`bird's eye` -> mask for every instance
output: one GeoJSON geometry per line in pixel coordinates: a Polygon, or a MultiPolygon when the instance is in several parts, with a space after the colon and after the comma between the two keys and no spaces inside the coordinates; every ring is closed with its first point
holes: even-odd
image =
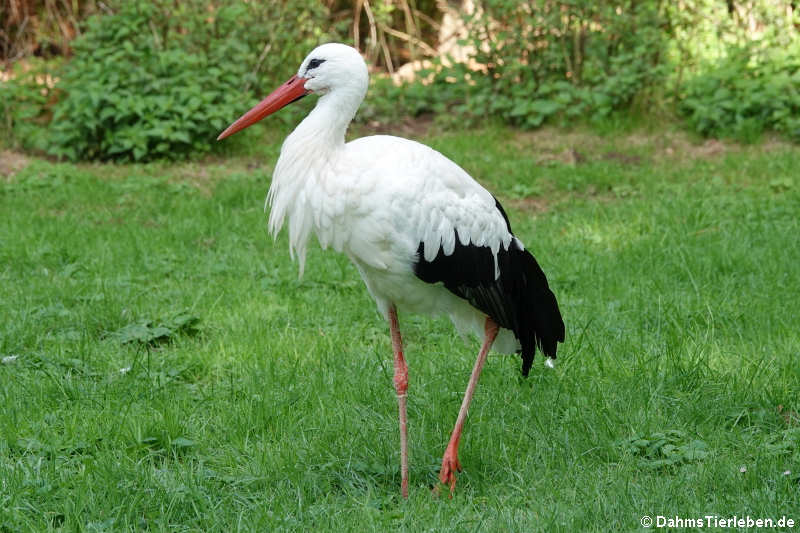
{"type": "Polygon", "coordinates": [[[309,61],[306,71],[308,71],[315,68],[319,66],[326,61],[324,60],[326,59],[313,59],[309,61]]]}

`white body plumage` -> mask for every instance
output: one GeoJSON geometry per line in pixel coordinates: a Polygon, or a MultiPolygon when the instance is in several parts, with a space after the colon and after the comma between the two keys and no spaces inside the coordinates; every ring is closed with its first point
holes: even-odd
{"type": "MultiPolygon", "coordinates": [[[[314,109],[284,142],[266,201],[271,206],[269,229],[275,236],[287,222],[292,256],[297,255],[302,276],[309,238],[315,233],[322,248],[330,247],[347,255],[356,266],[382,314],[387,317],[391,304],[413,312],[449,315],[459,332],[482,334],[485,315],[445,289],[441,284],[431,285],[416,278],[413,269],[420,243],[425,243],[425,260],[433,260],[440,248],[448,256],[455,247],[455,229],[462,243],[490,247],[496,259],[499,248],[507,249],[514,236],[509,232],[503,215],[497,210],[494,197],[456,164],[438,152],[417,142],[386,135],[371,136],[345,143],[345,132],[366,91],[367,73],[363,66],[363,83],[351,91],[327,93],[314,87],[312,77],[305,86],[323,93],[314,109]]],[[[504,352],[514,351],[520,347],[511,331],[502,329],[494,348],[504,352]]],[[[298,75],[306,71],[304,62],[298,75]]]]}

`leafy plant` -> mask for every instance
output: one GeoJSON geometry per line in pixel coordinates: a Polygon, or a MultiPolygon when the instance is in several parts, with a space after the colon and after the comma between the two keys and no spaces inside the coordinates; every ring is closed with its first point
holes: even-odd
{"type": "Polygon", "coordinates": [[[686,116],[692,128],[700,134],[708,136],[730,136],[745,141],[754,141],[764,130],[771,129],[779,131],[796,140],[800,140],[800,50],[800,40],[787,50],[768,49],[763,50],[750,46],[734,50],[729,57],[688,81],[686,85],[686,94],[680,105],[680,109],[686,116]]]}
{"type": "Polygon", "coordinates": [[[165,455],[168,451],[178,456],[185,454],[190,449],[196,446],[196,442],[184,436],[179,436],[171,439],[168,434],[162,432],[155,436],[147,436],[142,438],[134,444],[131,448],[146,451],[150,454],[155,455],[165,455]]]}
{"type": "Polygon", "coordinates": [[[285,9],[278,9],[269,23],[263,23],[269,10],[259,5],[225,1],[212,4],[203,0],[188,0],[177,3],[136,1],[121,3],[114,14],[89,18],[87,32],[73,43],[75,56],[65,67],[58,87],[65,95],[56,105],[50,133],[50,152],[72,160],[83,159],[146,160],[156,158],[180,158],[189,153],[208,151],[220,130],[246,108],[254,89],[260,89],[258,73],[264,67],[282,66],[269,71],[277,77],[286,72],[288,64],[295,68],[308,40],[316,41],[321,35],[310,30],[310,26],[325,10],[307,3],[296,11],[289,33],[285,9]],[[282,51],[281,43],[299,36],[301,43],[282,51]]]}
{"type": "Polygon", "coordinates": [[[678,430],[668,430],[664,432],[657,432],[647,436],[635,436],[620,443],[620,447],[629,453],[641,458],[643,466],[656,469],[671,466],[675,466],[705,459],[709,455],[708,446],[704,441],[697,439],[689,440],[685,432],[678,430]]]}
{"type": "Polygon", "coordinates": [[[790,427],[779,433],[770,435],[766,440],[764,447],[765,451],[769,454],[776,455],[790,455],[796,452],[800,451],[800,428],[796,427],[790,427]]]}
{"type": "Polygon", "coordinates": [[[525,128],[534,128],[557,117],[568,120],[605,117],[615,110],[630,106],[635,96],[662,79],[665,73],[662,52],[666,41],[661,26],[664,20],[658,8],[659,2],[629,3],[612,0],[588,3],[539,1],[523,3],[506,0],[485,0],[476,3],[476,9],[466,20],[468,36],[464,43],[475,51],[470,64],[450,62],[439,64],[430,74],[434,89],[411,94],[432,100],[428,106],[415,105],[416,110],[444,111],[440,102],[446,102],[447,111],[456,115],[499,117],[508,123],[525,128]]]}
{"type": "Polygon", "coordinates": [[[46,126],[52,114],[50,108],[57,95],[52,86],[52,78],[47,73],[60,62],[55,61],[47,62],[34,59],[18,65],[10,72],[11,76],[7,82],[0,82],[0,133],[0,140],[12,145],[16,144],[27,149],[44,150],[47,144],[46,133],[46,126]]]}
{"type": "Polygon", "coordinates": [[[172,341],[177,335],[185,335],[192,336],[199,332],[198,326],[200,319],[193,315],[186,313],[180,313],[173,316],[157,320],[149,318],[145,318],[125,326],[113,332],[109,336],[117,340],[122,344],[135,343],[146,345],[154,345],[172,341]]]}

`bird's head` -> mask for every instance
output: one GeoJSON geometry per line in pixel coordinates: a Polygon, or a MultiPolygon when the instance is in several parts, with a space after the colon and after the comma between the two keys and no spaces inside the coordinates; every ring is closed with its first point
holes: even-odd
{"type": "Polygon", "coordinates": [[[368,73],[366,65],[358,51],[351,47],[340,43],[328,43],[316,47],[302,62],[297,73],[237,120],[218,136],[217,140],[223,139],[259,121],[289,104],[311,93],[325,94],[342,94],[360,103],[368,88],[368,73]]]}

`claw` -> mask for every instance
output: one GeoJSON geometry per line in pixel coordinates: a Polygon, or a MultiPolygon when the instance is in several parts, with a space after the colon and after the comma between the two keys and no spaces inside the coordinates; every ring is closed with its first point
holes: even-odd
{"type": "Polygon", "coordinates": [[[456,471],[460,472],[462,468],[458,459],[456,451],[448,447],[443,457],[441,471],[440,469],[439,479],[442,484],[449,485],[450,493],[450,497],[452,498],[456,483],[456,471]]]}

